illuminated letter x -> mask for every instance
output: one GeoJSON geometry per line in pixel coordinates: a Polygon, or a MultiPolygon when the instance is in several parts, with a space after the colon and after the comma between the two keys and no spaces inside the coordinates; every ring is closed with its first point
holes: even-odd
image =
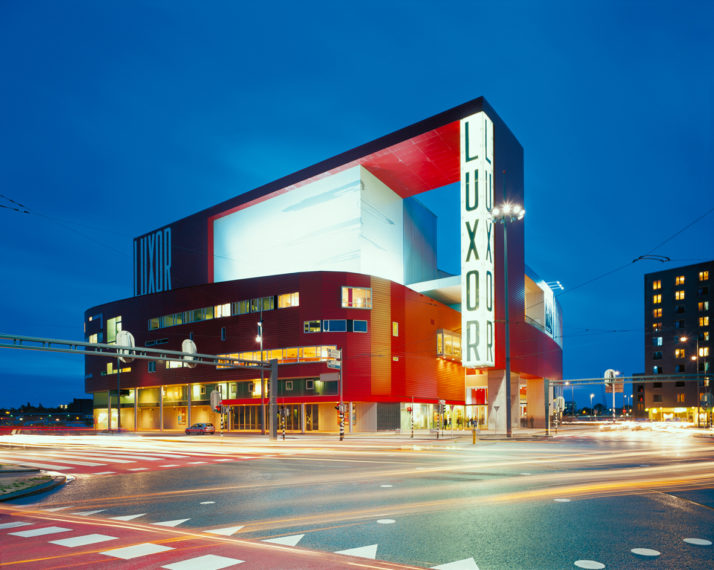
{"type": "Polygon", "coordinates": [[[470,243],[466,259],[467,263],[470,259],[472,251],[476,260],[479,260],[479,258],[475,243],[477,229],[479,220],[478,219],[474,221],[473,229],[468,221],[466,221],[466,225],[467,231],[469,235],[469,239],[470,243]]]}

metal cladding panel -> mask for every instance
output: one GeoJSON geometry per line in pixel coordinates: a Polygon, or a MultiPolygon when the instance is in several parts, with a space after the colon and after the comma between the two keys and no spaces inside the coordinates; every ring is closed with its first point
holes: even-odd
{"type": "Polygon", "coordinates": [[[400,400],[405,401],[407,393],[406,384],[406,360],[408,356],[404,337],[405,331],[405,299],[406,295],[409,290],[392,282],[390,295],[391,301],[391,322],[390,326],[391,362],[392,393],[401,396],[400,400]],[[396,324],[396,332],[394,329],[396,324]]]}
{"type": "Polygon", "coordinates": [[[371,321],[371,395],[380,396],[392,395],[392,388],[391,365],[392,361],[391,344],[391,289],[389,281],[373,277],[371,281],[373,306],[371,321]]]}

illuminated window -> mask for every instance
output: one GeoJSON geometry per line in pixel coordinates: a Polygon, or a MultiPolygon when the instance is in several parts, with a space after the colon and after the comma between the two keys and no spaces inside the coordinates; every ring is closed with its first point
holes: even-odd
{"type": "Polygon", "coordinates": [[[304,333],[318,333],[322,331],[321,324],[321,320],[314,320],[310,321],[304,321],[304,333]]]}
{"type": "Polygon", "coordinates": [[[460,334],[452,331],[442,329],[442,330],[437,331],[437,356],[449,359],[459,360],[461,357],[461,338],[460,334]]]}
{"type": "Polygon", "coordinates": [[[663,342],[663,337],[659,336],[657,336],[652,338],[653,344],[655,346],[662,346],[663,342]]]}
{"type": "Polygon", "coordinates": [[[677,348],[676,350],[675,348],[675,358],[680,359],[685,358],[685,349],[681,348],[677,348]]]}
{"type": "Polygon", "coordinates": [[[677,290],[679,291],[675,291],[675,299],[678,300],[683,300],[685,297],[685,292],[682,290],[677,290]]]}
{"type": "Polygon", "coordinates": [[[685,276],[681,275],[675,278],[675,285],[683,285],[685,282],[685,276]]]}
{"type": "Polygon", "coordinates": [[[657,308],[653,310],[653,317],[656,318],[661,318],[662,316],[662,308],[657,308]]]}
{"type": "Polygon", "coordinates": [[[708,346],[706,347],[699,347],[699,356],[701,357],[705,357],[709,356],[709,348],[708,346]]]}
{"type": "Polygon", "coordinates": [[[231,307],[229,302],[224,304],[214,306],[214,314],[216,318],[222,318],[231,316],[231,307]]]}
{"type": "Polygon", "coordinates": [[[698,310],[701,312],[710,310],[709,309],[709,303],[708,301],[698,302],[698,310]]]}
{"type": "Polygon", "coordinates": [[[96,333],[88,336],[88,342],[93,343],[102,343],[103,341],[103,333],[96,333]]]}
{"type": "Polygon", "coordinates": [[[654,304],[660,304],[662,300],[662,298],[661,294],[657,294],[653,295],[652,303],[654,304]]]}
{"type": "Polygon", "coordinates": [[[701,316],[703,317],[699,317],[699,325],[700,327],[709,326],[709,316],[701,316]]]}
{"type": "Polygon", "coordinates": [[[705,331],[699,334],[699,340],[704,341],[709,341],[709,331],[705,331]]]}
{"type": "Polygon", "coordinates": [[[275,296],[266,296],[258,300],[258,309],[262,308],[263,311],[269,311],[275,308],[275,296]]]}
{"type": "Polygon", "coordinates": [[[707,271],[702,271],[700,272],[699,273],[699,281],[705,281],[709,279],[709,272],[707,271]]]}
{"type": "Polygon", "coordinates": [[[362,288],[343,286],[342,289],[342,308],[351,308],[372,309],[372,290],[369,288],[362,288]]]}
{"type": "Polygon", "coordinates": [[[657,351],[653,353],[653,360],[658,360],[662,359],[662,353],[661,351],[657,351]]]}
{"type": "Polygon", "coordinates": [[[685,393],[677,393],[676,395],[676,399],[677,403],[684,403],[685,401],[685,393]]]}
{"type": "Polygon", "coordinates": [[[295,307],[299,306],[299,292],[292,293],[288,293],[284,294],[278,296],[278,309],[286,308],[295,307]]]}
{"type": "Polygon", "coordinates": [[[662,323],[660,322],[653,322],[652,325],[653,331],[656,332],[660,332],[662,329],[662,323]]]}
{"type": "Polygon", "coordinates": [[[392,325],[392,334],[394,337],[398,337],[399,335],[399,326],[398,322],[393,322],[392,325]]]}
{"type": "Polygon", "coordinates": [[[323,324],[323,332],[347,332],[347,325],[346,320],[342,319],[343,320],[324,320],[322,324],[323,324]]]}
{"type": "Polygon", "coordinates": [[[116,317],[108,319],[107,322],[107,343],[116,343],[116,334],[122,330],[122,315],[116,317]]]}
{"type": "Polygon", "coordinates": [[[653,374],[661,374],[662,372],[662,367],[660,366],[653,366],[653,374]]]}
{"type": "Polygon", "coordinates": [[[657,280],[652,283],[652,289],[655,290],[661,289],[662,284],[661,281],[662,280],[657,280]]]}
{"type": "Polygon", "coordinates": [[[183,362],[171,361],[167,361],[166,364],[166,368],[169,369],[181,368],[185,366],[183,362]]]}

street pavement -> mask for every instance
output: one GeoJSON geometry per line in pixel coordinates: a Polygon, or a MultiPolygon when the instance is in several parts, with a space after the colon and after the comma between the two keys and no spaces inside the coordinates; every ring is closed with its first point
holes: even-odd
{"type": "MultiPolygon", "coordinates": [[[[112,536],[112,543],[144,544],[176,539],[175,532],[188,544],[214,534],[237,550],[217,555],[244,561],[240,567],[338,567],[342,560],[456,570],[480,568],[711,568],[714,554],[711,544],[714,525],[714,452],[711,439],[694,437],[692,431],[614,432],[568,431],[546,441],[480,441],[472,446],[470,436],[438,441],[399,437],[365,436],[339,442],[330,437],[295,437],[272,443],[261,437],[158,438],[114,438],[115,450],[86,438],[81,442],[24,443],[35,452],[80,453],[98,461],[93,454],[183,455],[179,468],[161,469],[162,461],[144,462],[157,467],[105,477],[93,472],[77,472],[74,481],[53,493],[11,501],[0,507],[0,524],[46,519],[43,525],[65,528],[69,539],[82,531],[72,524],[97,525],[88,535],[112,536]],[[114,524],[140,533],[159,533],[155,540],[117,534],[114,524]],[[261,556],[252,556],[249,546],[261,547],[261,556]]],[[[58,548],[54,536],[16,536],[22,529],[0,527],[1,541],[37,540],[32,552],[58,548]]],[[[91,550],[95,565],[109,548],[100,543],[73,547],[91,550]]],[[[184,555],[183,545],[171,554],[155,553],[157,568],[166,564],[162,556],[184,555]]],[[[210,547],[195,546],[197,552],[213,552],[210,547]]],[[[135,567],[148,567],[146,559],[135,567]]],[[[3,558],[12,549],[2,548],[3,558]]]]}

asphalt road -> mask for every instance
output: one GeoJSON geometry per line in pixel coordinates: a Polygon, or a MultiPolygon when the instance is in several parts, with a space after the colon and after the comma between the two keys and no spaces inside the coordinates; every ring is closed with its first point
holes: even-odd
{"type": "MultiPolygon", "coordinates": [[[[297,437],[273,443],[258,438],[220,437],[121,440],[127,455],[149,447],[167,454],[185,452],[223,458],[209,464],[187,463],[173,469],[150,468],[104,476],[77,472],[73,481],[58,491],[5,503],[5,507],[52,513],[77,513],[100,524],[107,520],[125,520],[199,532],[231,528],[233,538],[281,546],[279,551],[307,549],[323,553],[341,552],[396,564],[457,570],[499,568],[712,568],[714,556],[714,514],[714,438],[694,437],[691,431],[568,432],[548,441],[482,441],[473,446],[470,437],[452,441],[415,441],[393,438],[353,438],[341,443],[334,438],[297,437]]],[[[55,438],[51,450],[77,454],[78,445],[55,438]]],[[[81,447],[84,457],[108,445],[86,445],[87,437],[81,447]]]]}

